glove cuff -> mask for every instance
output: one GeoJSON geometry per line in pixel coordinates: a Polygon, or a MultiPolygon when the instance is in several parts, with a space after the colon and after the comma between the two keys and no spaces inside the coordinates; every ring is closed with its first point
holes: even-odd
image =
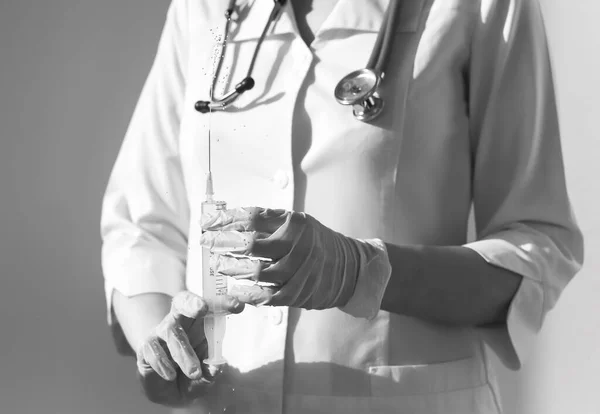
{"type": "Polygon", "coordinates": [[[383,296],[391,275],[391,265],[389,261],[387,250],[383,241],[379,239],[351,239],[356,243],[360,256],[360,266],[355,288],[353,294],[348,302],[339,309],[357,318],[373,319],[378,313],[380,309],[383,296]]]}

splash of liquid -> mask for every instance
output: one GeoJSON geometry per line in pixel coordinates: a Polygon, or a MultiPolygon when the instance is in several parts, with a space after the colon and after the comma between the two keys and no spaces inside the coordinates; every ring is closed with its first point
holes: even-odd
{"type": "MultiPolygon", "coordinates": [[[[219,62],[221,58],[221,48],[222,36],[215,33],[213,29],[209,29],[216,43],[215,44],[211,58],[212,64],[212,73],[210,83],[209,97],[212,102],[214,93],[215,80],[217,76],[217,70],[219,62]]],[[[209,105],[208,124],[208,170],[209,174],[212,174],[212,128],[211,124],[212,118],[212,107],[213,106],[209,105]]]]}

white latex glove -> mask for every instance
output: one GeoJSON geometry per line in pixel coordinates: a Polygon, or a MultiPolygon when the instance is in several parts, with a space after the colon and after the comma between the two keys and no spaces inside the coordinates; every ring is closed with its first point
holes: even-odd
{"type": "Polygon", "coordinates": [[[391,273],[386,247],[380,239],[360,240],[345,236],[326,227],[308,214],[282,210],[274,210],[252,207],[224,211],[214,216],[203,216],[202,226],[205,231],[201,239],[201,245],[222,254],[218,260],[217,271],[227,276],[255,281],[259,284],[234,288],[230,294],[247,303],[294,307],[308,309],[325,309],[339,307],[353,316],[370,318],[375,316],[379,310],[383,294],[391,273]],[[227,253],[247,256],[243,257],[233,257],[227,253]],[[267,287],[275,285],[276,289],[267,287]]]}
{"type": "MultiPolygon", "coordinates": [[[[208,346],[203,329],[203,318],[212,312],[207,302],[203,298],[185,290],[174,297],[170,311],[147,339],[139,347],[136,353],[137,357],[138,376],[144,392],[150,401],[170,407],[183,407],[209,392],[209,387],[220,373],[218,367],[206,365],[203,360],[208,354],[208,346]]],[[[223,310],[227,313],[241,313],[245,305],[232,297],[225,297],[222,303],[223,310]]]]}

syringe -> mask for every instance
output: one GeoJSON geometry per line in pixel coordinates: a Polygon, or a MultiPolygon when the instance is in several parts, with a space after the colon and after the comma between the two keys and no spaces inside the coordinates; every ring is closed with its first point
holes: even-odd
{"type": "MultiPolygon", "coordinates": [[[[204,322],[204,328],[208,346],[208,358],[203,361],[209,365],[218,366],[226,363],[222,353],[222,348],[226,325],[226,316],[223,309],[222,302],[224,297],[227,293],[227,283],[226,276],[221,275],[216,272],[216,255],[209,248],[203,247],[202,252],[203,269],[202,273],[203,296],[208,303],[213,312],[205,317],[204,322]]],[[[226,201],[213,201],[213,190],[212,175],[210,171],[207,176],[206,191],[206,199],[201,206],[202,215],[207,214],[214,215],[221,211],[226,209],[226,201]]]]}

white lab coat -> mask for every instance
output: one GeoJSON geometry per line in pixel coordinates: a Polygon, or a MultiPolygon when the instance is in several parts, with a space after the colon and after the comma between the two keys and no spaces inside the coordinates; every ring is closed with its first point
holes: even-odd
{"type": "MultiPolygon", "coordinates": [[[[465,245],[480,253],[489,262],[522,275],[524,279],[511,305],[506,326],[488,330],[441,326],[422,320],[381,311],[373,320],[354,318],[339,309],[309,311],[280,308],[248,308],[241,315],[229,316],[223,352],[231,365],[210,394],[196,406],[179,412],[227,411],[241,413],[365,413],[458,414],[502,412],[488,356],[493,349],[511,369],[520,367],[546,314],[582,263],[582,237],[574,219],[566,192],[552,79],[541,15],[535,0],[405,0],[381,94],[386,103],[383,115],[370,124],[354,120],[351,109],[335,102],[332,91],[340,78],[368,61],[388,0],[339,0],[309,49],[299,36],[289,3],[261,48],[253,74],[257,84],[227,112],[212,113],[212,167],[217,197],[228,202],[229,207],[252,206],[304,210],[334,230],[353,237],[381,239],[396,244],[465,245]],[[476,242],[467,240],[467,221],[473,204],[477,230],[476,242]]],[[[109,308],[113,288],[129,296],[151,291],[174,294],[184,288],[201,294],[199,217],[207,166],[207,133],[210,117],[194,111],[194,101],[208,97],[216,37],[223,29],[226,0],[173,0],[155,62],[142,93],[107,188],[102,211],[103,264],[109,308]]],[[[266,0],[243,2],[216,92],[223,92],[243,78],[273,2],[266,0]]]]}

